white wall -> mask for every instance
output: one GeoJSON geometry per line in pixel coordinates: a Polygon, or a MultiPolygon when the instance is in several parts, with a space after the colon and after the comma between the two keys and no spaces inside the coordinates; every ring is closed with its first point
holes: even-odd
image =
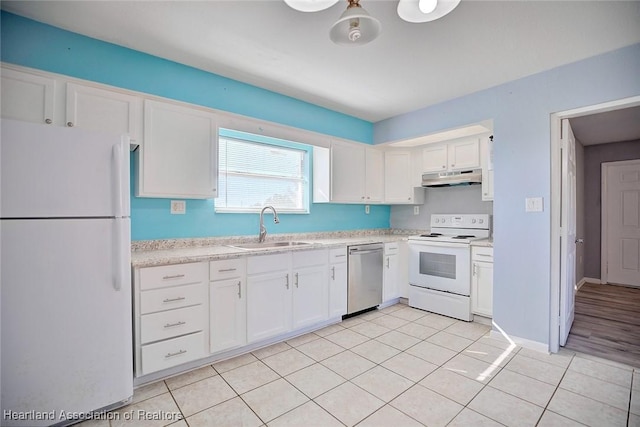
{"type": "Polygon", "coordinates": [[[549,344],[550,329],[550,247],[551,223],[549,206],[551,189],[550,150],[550,114],[557,112],[640,95],[640,43],[631,46],[534,75],[473,94],[376,123],[374,127],[374,142],[379,143],[415,137],[493,118],[495,180],[494,215],[494,320],[507,334],[541,343],[549,344]],[[538,213],[525,213],[525,201],[526,197],[543,197],[545,211],[538,213]]]}

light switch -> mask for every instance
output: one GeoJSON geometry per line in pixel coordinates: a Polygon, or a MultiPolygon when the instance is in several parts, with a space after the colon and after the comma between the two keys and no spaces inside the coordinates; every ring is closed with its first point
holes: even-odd
{"type": "Polygon", "coordinates": [[[419,215],[419,206],[414,206],[413,213],[415,215],[419,215]]]}
{"type": "Polygon", "coordinates": [[[526,198],[525,201],[526,202],[525,207],[525,211],[528,212],[542,212],[543,210],[543,198],[541,197],[537,197],[535,198],[526,198]]]}
{"type": "Polygon", "coordinates": [[[370,207],[369,205],[365,205],[365,214],[370,214],[370,207]]]}
{"type": "Polygon", "coordinates": [[[173,214],[185,214],[186,212],[186,201],[182,200],[171,200],[171,204],[170,213],[173,214]]]}

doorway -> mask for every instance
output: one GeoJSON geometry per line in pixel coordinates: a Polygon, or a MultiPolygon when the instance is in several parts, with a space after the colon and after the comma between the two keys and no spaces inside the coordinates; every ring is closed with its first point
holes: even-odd
{"type": "MultiPolygon", "coordinates": [[[[603,142],[614,142],[618,136],[614,134],[624,128],[639,128],[632,119],[630,126],[608,126],[597,121],[607,120],[613,117],[624,117],[618,113],[631,111],[637,114],[640,109],[640,97],[635,97],[553,114],[551,118],[551,213],[552,230],[551,251],[551,304],[550,339],[549,350],[556,353],[559,348],[570,328],[575,311],[575,290],[586,282],[601,286],[600,273],[600,248],[596,251],[598,259],[598,270],[594,277],[586,274],[585,265],[590,267],[594,264],[587,260],[587,251],[580,247],[582,239],[592,244],[594,239],[584,237],[593,234],[591,227],[584,218],[572,218],[573,224],[577,223],[576,236],[569,239],[566,212],[567,201],[563,199],[563,189],[567,189],[567,166],[563,168],[562,131],[563,118],[579,124],[578,128],[590,120],[594,125],[588,135],[588,146],[599,142],[592,143],[594,138],[611,138],[603,142]],[[566,274],[571,260],[570,256],[574,256],[575,266],[575,274],[566,274]],[[565,218],[561,217],[565,207],[565,218]],[[599,135],[604,132],[610,135],[599,135]],[[561,324],[564,328],[561,334],[561,324]],[[560,227],[565,220],[564,227],[560,227]]],[[[580,166],[577,167],[578,189],[582,185],[582,193],[585,193],[584,182],[580,183],[580,166]]],[[[586,209],[584,201],[577,200],[578,211],[586,209]]],[[[640,135],[625,140],[640,140],[640,135]]],[[[565,140],[564,154],[568,153],[565,140]]],[[[579,153],[576,157],[579,164],[581,155],[579,153]]],[[[599,243],[600,225],[597,229],[599,243]]],[[[582,160],[584,163],[584,150],[582,150],[582,160]]],[[[579,132],[575,134],[579,141],[579,132]]],[[[591,257],[593,251],[588,251],[591,257]]],[[[623,137],[617,141],[624,141],[623,137]]]]}

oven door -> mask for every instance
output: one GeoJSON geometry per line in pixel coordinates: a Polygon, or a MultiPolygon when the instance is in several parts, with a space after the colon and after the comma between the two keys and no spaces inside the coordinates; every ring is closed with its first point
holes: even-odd
{"type": "Polygon", "coordinates": [[[409,264],[409,279],[410,285],[416,286],[468,296],[470,295],[471,282],[470,273],[471,266],[470,261],[471,256],[470,245],[466,244],[418,241],[413,240],[409,242],[410,253],[409,264]]]}

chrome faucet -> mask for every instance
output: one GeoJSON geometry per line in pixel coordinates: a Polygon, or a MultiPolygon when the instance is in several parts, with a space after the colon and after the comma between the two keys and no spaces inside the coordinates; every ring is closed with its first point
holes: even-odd
{"type": "Polygon", "coordinates": [[[261,243],[265,241],[267,233],[266,227],[264,225],[264,218],[263,218],[265,210],[270,209],[273,211],[274,217],[274,223],[278,224],[279,223],[279,219],[276,211],[274,207],[269,205],[263,208],[260,213],[260,224],[259,243],[261,243]]]}

